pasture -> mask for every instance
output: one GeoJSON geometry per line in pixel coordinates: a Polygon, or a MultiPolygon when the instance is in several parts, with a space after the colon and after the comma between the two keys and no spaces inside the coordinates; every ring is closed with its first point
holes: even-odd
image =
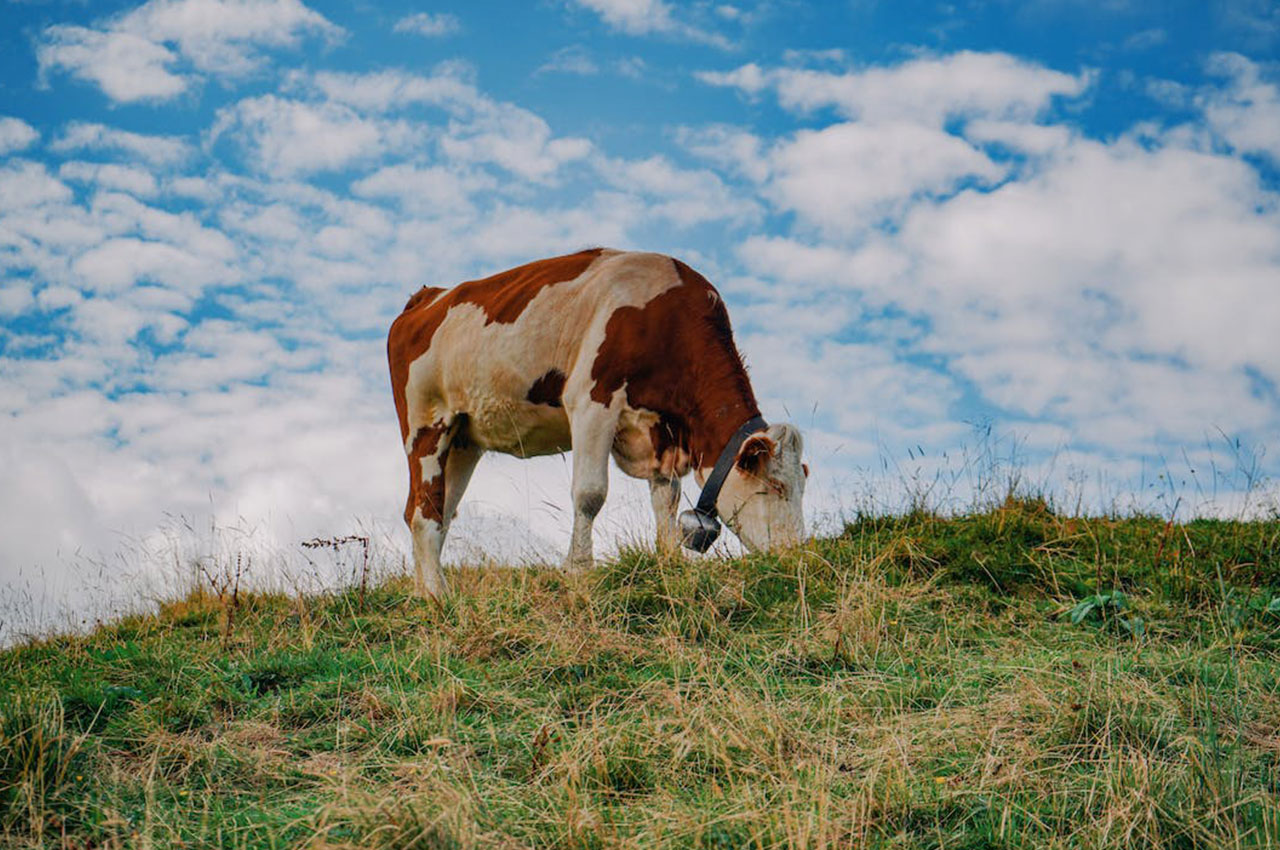
{"type": "Polygon", "coordinates": [[[821,847],[1274,847],[1280,837],[1280,521],[1168,521],[1144,517],[1064,518],[1039,500],[1011,500],[993,509],[952,517],[860,518],[835,535],[781,556],[665,560],[636,549],[575,577],[549,569],[462,569],[450,576],[456,593],[443,607],[412,597],[407,578],[318,595],[194,592],[151,615],[131,617],[84,635],[28,643],[0,653],[0,843],[14,847],[118,848],[821,847]]]}

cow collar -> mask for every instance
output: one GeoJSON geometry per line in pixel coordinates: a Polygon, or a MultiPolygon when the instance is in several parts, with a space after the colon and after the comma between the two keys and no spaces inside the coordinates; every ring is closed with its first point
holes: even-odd
{"type": "Polygon", "coordinates": [[[725,480],[737,457],[738,451],[749,436],[768,427],[763,417],[756,415],[741,425],[729,440],[720,455],[712,471],[705,481],[694,511],[708,517],[715,517],[717,513],[716,503],[725,480]]]}

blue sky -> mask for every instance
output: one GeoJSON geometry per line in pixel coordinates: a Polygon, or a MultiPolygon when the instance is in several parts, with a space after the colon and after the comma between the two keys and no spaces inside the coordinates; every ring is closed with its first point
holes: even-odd
{"type": "MultiPolygon", "coordinates": [[[[1249,481],[1275,474],[1280,406],[1280,11],[1267,1],[1148,3],[1126,0],[673,3],[666,0],[344,4],[282,0],[174,0],[93,4],[7,1],[0,10],[0,583],[129,541],[167,541],[172,516],[248,526],[276,545],[373,524],[397,546],[404,480],[382,357],[383,333],[409,292],[598,243],[682,255],[722,288],[767,417],[794,419],[807,433],[815,523],[860,507],[895,508],[913,485],[967,499],[982,484],[981,453],[1016,455],[1026,479],[1069,500],[1208,513],[1241,511],[1249,481]]],[[[456,559],[487,549],[552,557],[567,538],[567,462],[484,461],[450,547],[456,559]]],[[[644,491],[617,476],[601,538],[644,533],[644,491]]]]}

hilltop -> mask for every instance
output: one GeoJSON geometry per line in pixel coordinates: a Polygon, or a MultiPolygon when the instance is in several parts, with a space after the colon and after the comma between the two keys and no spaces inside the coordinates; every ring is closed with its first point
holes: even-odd
{"type": "Polygon", "coordinates": [[[413,598],[400,579],[315,596],[201,591],[86,634],[32,642],[0,653],[0,841],[15,847],[825,847],[1152,847],[1265,846],[1280,840],[1280,522],[1060,517],[1041,501],[1015,501],[967,516],[864,517],[794,553],[733,559],[682,559],[632,549],[584,576],[530,568],[456,570],[453,596],[442,606],[413,598]]]}

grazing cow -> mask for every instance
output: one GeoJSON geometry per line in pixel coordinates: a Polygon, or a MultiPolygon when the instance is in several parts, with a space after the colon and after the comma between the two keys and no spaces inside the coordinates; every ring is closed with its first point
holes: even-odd
{"type": "Polygon", "coordinates": [[[448,289],[425,287],[412,296],[389,330],[388,353],[393,393],[409,469],[409,494],[404,517],[412,532],[417,593],[438,596],[447,591],[439,560],[444,538],[475,465],[485,450],[527,457],[573,450],[572,495],[575,522],[565,567],[576,571],[592,564],[592,524],[606,497],[610,454],[626,474],[649,481],[661,549],[681,543],[705,552],[719,531],[718,514],[751,550],[798,543],[804,531],[801,504],[808,468],[801,463],[802,439],[794,425],[764,423],[734,341],[723,299],[707,280],[679,260],[655,254],[595,249],[535,262],[448,289]],[[676,518],[681,477],[691,470],[704,488],[697,507],[676,518]]]}

